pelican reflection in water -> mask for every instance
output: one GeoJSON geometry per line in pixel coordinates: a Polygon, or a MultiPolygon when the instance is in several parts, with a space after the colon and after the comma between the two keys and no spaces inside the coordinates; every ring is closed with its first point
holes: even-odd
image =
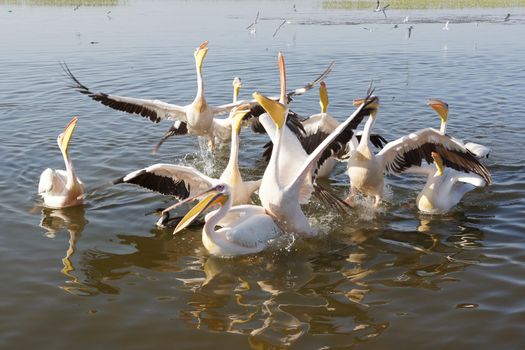
{"type": "Polygon", "coordinates": [[[83,206],[78,206],[69,208],[59,209],[42,208],[41,215],[40,227],[46,230],[46,237],[54,239],[61,231],[66,230],[69,234],[68,246],[65,255],[62,259],[63,267],[60,272],[67,277],[66,284],[58,287],[72,294],[79,295],[88,295],[93,294],[91,290],[84,285],[75,274],[75,268],[72,259],[76,251],[76,245],[81,236],[85,226],[88,222],[85,218],[85,211],[83,206]]]}

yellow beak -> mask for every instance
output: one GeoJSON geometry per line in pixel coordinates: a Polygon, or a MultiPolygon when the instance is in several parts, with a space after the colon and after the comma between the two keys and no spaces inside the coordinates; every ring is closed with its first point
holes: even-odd
{"type": "Polygon", "coordinates": [[[236,133],[239,134],[244,116],[248,113],[250,112],[250,105],[248,104],[244,104],[232,110],[230,114],[230,118],[232,119],[232,126],[236,133]]]}
{"type": "Polygon", "coordinates": [[[448,104],[440,100],[436,99],[429,99],[428,104],[431,108],[435,110],[441,118],[443,122],[447,122],[448,112],[448,104]]]}
{"type": "Polygon", "coordinates": [[[192,221],[196,218],[204,211],[208,208],[216,204],[219,204],[223,205],[227,201],[227,196],[223,193],[219,193],[215,192],[208,195],[190,210],[182,219],[176,227],[173,233],[174,234],[179,232],[191,224],[192,221]]]}
{"type": "Polygon", "coordinates": [[[195,53],[195,57],[196,63],[199,69],[201,69],[203,61],[206,55],[208,50],[207,45],[208,45],[208,41],[204,41],[197,49],[195,53]]]}
{"type": "Polygon", "coordinates": [[[436,152],[431,152],[431,155],[433,159],[437,169],[437,175],[440,176],[443,174],[444,169],[443,160],[441,156],[436,152]]]}
{"type": "Polygon", "coordinates": [[[75,117],[69,122],[69,123],[62,134],[61,133],[61,138],[60,147],[63,153],[66,155],[68,154],[68,147],[72,136],[79,118],[75,117]]]}
{"type": "Polygon", "coordinates": [[[329,102],[329,100],[326,85],[323,81],[322,83],[321,81],[319,90],[320,98],[321,113],[326,113],[329,102]]]}
{"type": "Polygon", "coordinates": [[[278,57],[278,62],[280,77],[280,102],[283,103],[287,103],[286,92],[286,74],[285,63],[283,54],[279,50],[278,57]]]}
{"type": "Polygon", "coordinates": [[[286,120],[287,110],[286,106],[281,103],[268,98],[264,96],[258,92],[254,92],[252,96],[264,109],[270,116],[279,129],[282,128],[286,120]]]}

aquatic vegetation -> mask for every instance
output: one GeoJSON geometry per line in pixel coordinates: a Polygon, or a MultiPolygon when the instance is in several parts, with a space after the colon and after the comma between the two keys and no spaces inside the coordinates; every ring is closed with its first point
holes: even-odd
{"type": "Polygon", "coordinates": [[[125,1],[117,0],[0,0],[0,5],[14,5],[37,6],[54,6],[58,7],[63,6],[86,6],[90,7],[99,6],[115,6],[120,5],[125,3],[125,1]]]}
{"type": "MultiPolygon", "coordinates": [[[[450,9],[473,8],[494,8],[517,7],[525,7],[525,0],[391,0],[386,3],[389,3],[391,9],[450,9]]],[[[369,0],[326,0],[322,2],[322,7],[326,9],[342,9],[357,10],[374,8],[377,1],[369,0]]]]}

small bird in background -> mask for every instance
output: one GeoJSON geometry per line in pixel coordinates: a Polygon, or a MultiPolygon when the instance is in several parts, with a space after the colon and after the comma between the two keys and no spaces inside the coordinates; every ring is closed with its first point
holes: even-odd
{"type": "Polygon", "coordinates": [[[296,12],[297,12],[296,6],[294,2],[293,7],[293,11],[296,12]]]}
{"type": "Polygon", "coordinates": [[[376,5],[376,9],[375,7],[374,12],[382,12],[384,15],[386,20],[387,16],[386,12],[385,10],[391,5],[389,4],[388,4],[382,7],[380,3],[380,0],[377,0],[376,5]]]}
{"type": "Polygon", "coordinates": [[[250,25],[245,28],[248,30],[249,30],[250,34],[256,34],[256,25],[258,21],[259,16],[259,12],[258,10],[255,20],[250,25]]]}
{"type": "Polygon", "coordinates": [[[445,25],[442,27],[442,30],[449,30],[449,21],[446,21],[445,25]]]}
{"type": "Polygon", "coordinates": [[[408,38],[412,37],[411,36],[412,31],[414,28],[414,26],[410,25],[408,28],[408,38]]]}
{"type": "Polygon", "coordinates": [[[391,29],[395,29],[399,28],[398,24],[395,24],[395,25],[391,27],[391,29]]]}
{"type": "Polygon", "coordinates": [[[511,14],[509,13],[505,16],[504,21],[505,22],[506,22],[510,20],[510,18],[511,14]]]}
{"type": "Polygon", "coordinates": [[[72,10],[76,11],[80,8],[81,4],[79,4],[72,10]]]}
{"type": "Polygon", "coordinates": [[[409,20],[409,16],[406,16],[403,21],[403,23],[407,23],[409,20]]]}
{"type": "Polygon", "coordinates": [[[363,28],[363,29],[368,31],[371,32],[373,31],[372,28],[364,27],[363,28]]]}
{"type": "Polygon", "coordinates": [[[274,33],[272,37],[275,37],[280,29],[287,23],[287,20],[285,19],[283,19],[283,21],[277,28],[274,33]]]}
{"type": "Polygon", "coordinates": [[[113,18],[110,16],[111,11],[108,11],[106,14],[106,15],[109,21],[110,20],[113,18]]]}

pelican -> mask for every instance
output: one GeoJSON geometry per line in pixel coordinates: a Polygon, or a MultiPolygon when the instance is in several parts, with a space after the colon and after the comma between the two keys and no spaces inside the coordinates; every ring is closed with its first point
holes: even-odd
{"type": "MultiPolygon", "coordinates": [[[[156,145],[152,151],[153,156],[157,153],[162,144],[169,138],[176,135],[185,135],[188,133],[187,124],[178,120],[177,120],[163,136],[159,142],[156,145]]],[[[242,86],[242,82],[239,77],[235,77],[232,82],[233,88],[233,94],[232,103],[237,103],[240,89],[242,86]]],[[[216,118],[215,121],[224,128],[231,129],[230,121],[227,119],[222,119],[216,118]]]]}
{"type": "Polygon", "coordinates": [[[209,213],[205,217],[205,222],[202,232],[202,240],[205,247],[212,255],[221,256],[234,256],[258,253],[266,249],[270,241],[278,237],[282,232],[271,216],[267,214],[264,208],[256,205],[244,205],[232,206],[232,197],[230,188],[227,184],[223,183],[214,186],[210,189],[196,196],[199,197],[206,196],[200,202],[187,213],[174,230],[174,235],[186,227],[205,210],[218,204],[220,208],[209,213]],[[221,229],[214,229],[220,224],[221,229]]]}
{"type": "MultiPolygon", "coordinates": [[[[423,159],[428,163],[432,162],[431,152],[437,152],[442,158],[447,166],[463,172],[472,172],[482,177],[487,183],[491,182],[490,175],[485,166],[480,163],[471,152],[464,148],[462,143],[432,128],[428,128],[420,130],[390,142],[376,155],[370,149],[369,135],[376,120],[376,116],[379,106],[379,99],[373,95],[369,104],[371,112],[364,127],[362,138],[357,148],[350,151],[348,162],[348,173],[350,180],[350,192],[346,202],[353,205],[353,199],[358,192],[375,197],[374,207],[378,207],[383,196],[384,186],[384,173],[399,174],[414,166],[421,166],[423,159]]],[[[363,103],[363,99],[356,99],[353,104],[358,105],[363,103]]]]}
{"type": "MultiPolygon", "coordinates": [[[[170,131],[180,135],[185,134],[208,137],[208,147],[214,149],[215,141],[228,142],[230,137],[230,125],[222,123],[216,116],[227,113],[234,107],[247,102],[245,101],[238,101],[214,107],[208,104],[204,96],[204,83],[202,73],[202,64],[208,50],[208,41],[204,41],[194,52],[197,77],[197,93],[192,103],[182,106],[168,103],[158,100],[139,99],[109,94],[101,92],[94,92],[80,82],[72,73],[65,63],[62,68],[73,82],[73,88],[95,100],[111,108],[149,118],[153,122],[157,123],[165,119],[174,120],[174,124],[170,131]]],[[[333,63],[314,82],[288,93],[289,98],[302,94],[312,88],[315,83],[322,79],[331,71],[333,63]]]]}
{"type": "Polygon", "coordinates": [[[301,209],[300,204],[307,202],[314,188],[315,171],[319,161],[328,147],[348,126],[352,120],[362,109],[366,102],[355,111],[353,115],[340,125],[309,155],[304,150],[296,136],[284,125],[288,114],[288,106],[286,100],[286,78],[284,58],[280,51],[278,58],[281,87],[280,101],[275,101],[257,92],[252,95],[267,113],[260,116],[260,121],[272,139],[274,145],[268,165],[264,173],[259,191],[259,195],[262,205],[284,232],[310,236],[315,235],[305,215],[301,209]]]}
{"type": "Polygon", "coordinates": [[[242,105],[233,109],[230,113],[231,122],[233,126],[231,130],[231,140],[230,157],[226,167],[219,179],[214,179],[203,174],[199,171],[191,167],[171,164],[160,163],[141,169],[132,172],[124,176],[113,181],[112,184],[127,183],[134,184],[167,195],[172,195],[182,200],[195,196],[196,194],[219,184],[225,183],[230,186],[230,195],[233,205],[245,204],[251,202],[250,196],[260,187],[261,180],[253,181],[243,181],[238,165],[239,135],[243,118],[249,112],[248,105],[242,105]]]}
{"type": "Polygon", "coordinates": [[[435,166],[416,167],[410,171],[428,175],[427,181],[423,189],[419,194],[416,201],[417,206],[420,211],[425,213],[434,214],[446,213],[459,202],[466,193],[478,187],[482,187],[486,185],[485,179],[475,174],[464,173],[445,167],[444,161],[440,155],[436,152],[430,152],[435,166]]]}
{"type": "MultiPolygon", "coordinates": [[[[321,112],[311,116],[302,122],[306,136],[301,139],[301,143],[306,152],[309,153],[314,149],[332,132],[340,125],[340,122],[327,112],[327,108],[329,104],[329,99],[326,84],[324,81],[320,83],[319,92],[320,97],[319,101],[321,108],[321,112]]],[[[328,177],[335,167],[336,159],[332,157],[326,160],[317,171],[317,176],[320,178],[324,178],[328,177]]],[[[375,147],[382,148],[387,142],[381,135],[373,134],[371,136],[371,141],[375,147]]],[[[361,135],[357,134],[351,136],[349,147],[356,148],[361,135]]]]}
{"type": "Polygon", "coordinates": [[[63,208],[83,204],[84,185],[77,177],[72,164],[68,151],[70,141],[78,121],[78,117],[74,117],[69,123],[63,132],[58,136],[57,141],[60,150],[64,159],[66,170],[55,170],[48,168],[41,173],[38,189],[38,194],[43,198],[45,206],[52,208],[63,208]]]}
{"type": "Polygon", "coordinates": [[[153,122],[157,123],[164,119],[174,120],[180,123],[184,123],[184,127],[177,125],[177,130],[184,130],[188,134],[207,137],[209,146],[213,147],[216,138],[224,142],[229,141],[230,134],[230,130],[222,125],[216,122],[215,116],[229,112],[234,107],[243,103],[241,101],[217,106],[210,106],[207,102],[204,95],[204,82],[202,74],[202,64],[208,50],[208,41],[204,41],[194,52],[197,78],[197,92],[193,101],[189,104],[184,106],[167,103],[159,100],[152,100],[132,98],[91,91],[76,78],[65,64],[63,67],[66,73],[75,83],[74,87],[80,92],[109,107],[118,110],[141,115],[148,118],[153,122]]]}
{"type": "MultiPolygon", "coordinates": [[[[449,109],[448,104],[440,100],[436,99],[429,99],[428,104],[431,108],[437,112],[441,119],[440,131],[442,134],[446,134],[446,130],[448,118],[448,113],[449,109]]],[[[488,147],[475,143],[469,142],[464,145],[466,149],[470,151],[479,159],[484,158],[489,156],[491,149],[488,147]]]]}

